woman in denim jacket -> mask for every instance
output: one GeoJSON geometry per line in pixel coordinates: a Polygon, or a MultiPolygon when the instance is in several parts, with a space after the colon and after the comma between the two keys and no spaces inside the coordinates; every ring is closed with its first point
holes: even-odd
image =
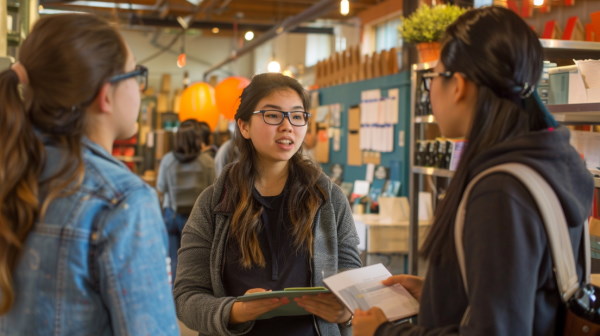
{"type": "Polygon", "coordinates": [[[2,137],[0,152],[0,286],[0,335],[179,335],[167,270],[166,235],[156,194],[110,154],[114,140],[134,135],[140,100],[140,84],[146,85],[147,69],[136,65],[132,53],[118,32],[97,16],[80,14],[46,16],[38,21],[20,49],[19,62],[0,74],[0,133],[2,137]]]}
{"type": "Polygon", "coordinates": [[[296,302],[310,314],[298,316],[280,316],[267,319],[258,319],[261,315],[288,303],[288,298],[237,302],[236,297],[246,293],[295,287],[322,286],[323,277],[342,270],[361,267],[357,246],[358,240],[348,201],[338,186],[334,184],[309,160],[302,155],[301,150],[309,116],[307,96],[301,85],[294,79],[278,74],[262,74],[254,77],[248,87],[244,89],[236,116],[237,126],[234,138],[240,153],[239,160],[225,167],[215,184],[204,191],[198,199],[183,232],[174,291],[179,317],[188,326],[204,335],[329,335],[350,334],[347,324],[352,315],[331,293],[298,298],[296,302]]]}

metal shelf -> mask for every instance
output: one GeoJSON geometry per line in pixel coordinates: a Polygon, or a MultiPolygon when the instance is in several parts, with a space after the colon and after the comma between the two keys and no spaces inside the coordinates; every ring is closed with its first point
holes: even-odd
{"type": "Polygon", "coordinates": [[[574,41],[549,39],[539,39],[544,49],[544,54],[545,58],[567,58],[571,59],[576,58],[581,58],[600,57],[600,42],[574,41]]]}
{"type": "Polygon", "coordinates": [[[427,175],[450,178],[454,176],[454,171],[453,171],[446,169],[431,167],[418,166],[414,166],[412,170],[413,173],[419,173],[417,174],[427,175]]]}
{"type": "Polygon", "coordinates": [[[8,45],[18,45],[20,41],[20,37],[18,33],[8,33],[7,36],[7,41],[8,45]]]}
{"type": "Polygon", "coordinates": [[[600,103],[582,103],[580,104],[565,104],[547,105],[548,110],[552,113],[556,120],[562,123],[577,124],[595,124],[600,123],[600,103]]]}
{"type": "Polygon", "coordinates": [[[8,1],[6,5],[8,10],[17,11],[18,11],[20,7],[20,3],[18,2],[8,1]]]}
{"type": "Polygon", "coordinates": [[[412,69],[415,71],[420,71],[432,69],[437,64],[437,60],[432,62],[418,63],[412,65],[412,69]]]}
{"type": "Polygon", "coordinates": [[[426,115],[422,116],[415,116],[414,121],[416,123],[428,123],[432,124],[433,123],[437,123],[435,119],[434,115],[426,115]]]}

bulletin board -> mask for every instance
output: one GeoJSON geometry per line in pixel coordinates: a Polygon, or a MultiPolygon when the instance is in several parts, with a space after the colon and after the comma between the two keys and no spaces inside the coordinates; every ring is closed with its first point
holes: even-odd
{"type": "Polygon", "coordinates": [[[400,194],[404,196],[408,196],[409,156],[410,108],[410,72],[406,71],[391,75],[319,89],[319,105],[339,104],[341,109],[340,132],[341,136],[339,152],[332,149],[332,141],[329,141],[328,162],[320,162],[325,173],[328,174],[335,163],[343,165],[343,181],[348,182],[365,179],[366,167],[365,160],[379,160],[381,165],[388,166],[393,165],[399,172],[402,184],[400,194]],[[393,131],[393,150],[389,152],[370,152],[366,155],[361,156],[362,165],[354,165],[360,162],[356,154],[359,148],[348,148],[349,144],[357,143],[356,132],[356,116],[350,117],[361,104],[361,93],[364,91],[380,89],[382,97],[387,97],[389,89],[397,89],[398,119],[393,131]]]}

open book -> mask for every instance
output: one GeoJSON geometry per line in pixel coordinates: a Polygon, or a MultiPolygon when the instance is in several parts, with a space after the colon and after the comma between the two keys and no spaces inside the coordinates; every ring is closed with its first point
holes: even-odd
{"type": "Polygon", "coordinates": [[[402,286],[398,284],[391,286],[385,286],[381,282],[392,275],[381,263],[377,264],[347,271],[325,278],[324,283],[345,305],[352,312],[356,309],[367,310],[375,306],[380,307],[390,322],[391,321],[417,315],[419,307],[418,301],[402,286]]]}

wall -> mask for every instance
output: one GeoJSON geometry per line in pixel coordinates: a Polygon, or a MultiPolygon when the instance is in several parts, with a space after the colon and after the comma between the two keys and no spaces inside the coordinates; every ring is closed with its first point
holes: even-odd
{"type": "Polygon", "coordinates": [[[540,35],[543,33],[545,23],[550,20],[557,20],[557,22],[563,31],[566,25],[568,18],[572,16],[578,16],[583,25],[584,25],[590,22],[589,13],[593,12],[600,11],[600,1],[596,0],[576,0],[574,6],[553,6],[549,13],[541,13],[536,9],[534,9],[533,16],[532,18],[525,18],[526,22],[533,27],[536,32],[540,35]]]}
{"type": "Polygon", "coordinates": [[[388,167],[391,160],[400,161],[400,166],[402,181],[401,194],[405,197],[408,193],[409,142],[410,118],[410,72],[402,72],[397,74],[325,88],[319,90],[319,105],[324,105],[340,103],[342,107],[341,125],[342,131],[340,151],[335,152],[330,141],[330,158],[328,163],[322,165],[324,171],[329,175],[332,163],[341,163],[344,167],[343,181],[352,182],[358,179],[365,179],[366,165],[358,166],[350,166],[346,165],[348,150],[359,150],[347,148],[348,116],[348,108],[360,104],[361,92],[365,90],[382,89],[382,96],[387,96],[387,90],[393,88],[399,88],[399,123],[395,125],[394,136],[394,152],[381,154],[381,164],[388,167]],[[399,134],[402,130],[404,135],[404,147],[399,147],[399,134]]]}

